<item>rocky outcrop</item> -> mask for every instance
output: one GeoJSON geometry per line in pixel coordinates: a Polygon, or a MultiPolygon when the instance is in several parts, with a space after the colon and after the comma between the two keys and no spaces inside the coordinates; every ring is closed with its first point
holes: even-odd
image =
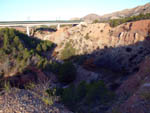
{"type": "Polygon", "coordinates": [[[137,33],[142,36],[145,37],[147,37],[149,33],[150,29],[150,20],[141,20],[139,21],[131,22],[124,24],[121,25],[115,28],[114,29],[113,36],[117,36],[120,35],[120,32],[125,32],[136,33],[137,35],[137,33]]]}

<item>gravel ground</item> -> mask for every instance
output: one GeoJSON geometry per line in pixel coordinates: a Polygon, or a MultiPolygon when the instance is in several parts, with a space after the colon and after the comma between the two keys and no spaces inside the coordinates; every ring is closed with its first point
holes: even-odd
{"type": "Polygon", "coordinates": [[[0,113],[72,113],[68,111],[64,106],[60,105],[59,104],[50,106],[51,105],[46,105],[38,95],[36,95],[36,93],[29,90],[20,89],[14,88],[12,88],[9,92],[5,92],[5,94],[1,95],[0,98],[0,113]]]}

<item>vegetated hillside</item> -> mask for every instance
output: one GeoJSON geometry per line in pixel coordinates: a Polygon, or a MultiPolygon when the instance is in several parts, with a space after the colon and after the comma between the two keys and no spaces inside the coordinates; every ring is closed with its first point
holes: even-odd
{"type": "Polygon", "coordinates": [[[136,16],[127,17],[119,19],[113,19],[108,21],[111,27],[115,27],[121,24],[134,21],[143,20],[150,19],[150,13],[146,13],[148,14],[140,14],[136,16]]]}
{"type": "Polygon", "coordinates": [[[52,43],[48,41],[41,41],[36,39],[30,38],[27,36],[13,29],[3,28],[5,29],[0,29],[0,43],[1,41],[0,47],[1,45],[0,52],[1,56],[0,57],[0,68],[1,66],[0,75],[3,77],[9,77],[14,75],[18,73],[22,73],[28,66],[42,67],[43,69],[46,65],[47,61],[46,57],[42,56],[42,52],[45,52],[52,49],[52,47],[54,47],[53,43],[52,43]]]}
{"type": "MultiPolygon", "coordinates": [[[[144,58],[150,55],[150,20],[144,18],[145,15],[138,18],[139,20],[134,19],[130,22],[124,23],[115,27],[111,27],[108,23],[100,23],[76,26],[71,28],[69,27],[65,27],[51,34],[46,36],[46,40],[50,40],[58,45],[55,50],[53,56],[58,60],[68,60],[76,64],[77,71],[77,76],[76,81],[84,80],[87,82],[91,82],[95,85],[99,80],[103,80],[105,87],[112,91],[109,100],[110,101],[105,100],[100,104],[90,104],[94,108],[87,107],[85,101],[78,103],[78,97],[76,100],[76,93],[77,89],[70,85],[70,88],[66,89],[68,93],[73,92],[68,95],[73,95],[70,97],[64,97],[71,101],[75,106],[71,106],[70,103],[65,100],[65,105],[69,107],[72,111],[77,110],[84,112],[87,109],[92,112],[97,113],[101,112],[104,113],[108,110],[111,113],[116,113],[120,111],[123,112],[127,112],[129,108],[132,112],[130,113],[135,113],[139,110],[141,113],[145,110],[150,110],[145,106],[149,106],[149,99],[147,102],[146,100],[149,96],[145,89],[142,88],[145,83],[147,88],[149,88],[149,85],[147,85],[147,80],[149,80],[148,74],[149,72],[146,67],[149,61],[144,58]],[[139,102],[143,102],[147,105],[140,105],[139,103],[138,110],[136,110],[136,107],[129,107],[139,102]],[[139,93],[142,93],[143,89],[145,93],[139,97],[139,93]],[[93,72],[93,74],[87,73],[87,70],[93,72]],[[112,92],[117,96],[117,100],[115,97],[112,92]],[[81,108],[77,105],[83,105],[81,108]],[[109,103],[104,104],[105,101],[109,103]],[[136,97],[132,96],[136,94],[136,97]],[[83,75],[78,75],[79,73],[83,75]],[[115,98],[116,100],[112,100],[115,98]]],[[[82,83],[82,87],[86,87],[86,83],[82,83]]],[[[90,86],[94,88],[97,85],[93,86],[90,86]]],[[[87,99],[84,95],[83,97],[87,99]]]]}
{"type": "Polygon", "coordinates": [[[0,81],[0,94],[1,92],[0,101],[0,110],[5,113],[12,112],[53,112],[57,111],[59,113],[71,113],[65,109],[64,104],[70,110],[75,112],[80,111],[86,112],[86,108],[92,109],[92,106],[99,105],[101,106],[105,103],[109,103],[114,99],[114,95],[105,85],[103,81],[99,81],[91,83],[82,82],[78,84],[72,84],[76,79],[78,74],[77,69],[72,62],[66,61],[60,63],[55,60],[52,60],[52,57],[48,58],[49,51],[52,51],[52,48],[54,48],[54,44],[49,41],[44,41],[29,37],[13,29],[4,28],[0,30],[0,42],[1,46],[0,51],[1,56],[0,57],[1,74],[0,81]],[[7,102],[9,101],[5,98],[11,98],[12,101],[7,102]],[[68,87],[64,88],[65,85],[68,85],[68,87]],[[85,90],[83,94],[82,90],[85,90]],[[106,99],[106,97],[110,97],[106,99]],[[15,87],[17,88],[10,88],[15,87]]]}
{"type": "MultiPolygon", "coordinates": [[[[112,65],[115,63],[117,65],[114,70],[119,70],[124,69],[129,71],[127,72],[131,72],[135,70],[140,62],[142,61],[144,54],[144,56],[148,53],[149,49],[148,44],[143,44],[147,41],[145,41],[149,35],[149,29],[150,21],[148,20],[140,20],[142,21],[132,22],[126,23],[121,25],[114,28],[111,28],[109,24],[105,23],[95,24],[89,24],[86,26],[78,26],[70,28],[63,28],[55,33],[48,35],[47,39],[48,39],[57,44],[58,45],[55,50],[55,54],[52,54],[55,56],[60,59],[66,59],[70,58],[74,56],[78,56],[80,57],[76,57],[78,62],[83,64],[86,60],[91,59],[91,64],[93,61],[93,65],[103,65],[103,63],[101,64],[97,62],[99,61],[100,63],[100,59],[104,59],[101,61],[106,61],[105,58],[108,59],[112,59],[111,62],[107,61],[106,66],[107,64],[111,65],[112,61],[112,65]],[[135,56],[136,60],[132,62],[135,56]],[[131,46],[135,44],[137,44],[135,46],[131,46]],[[144,51],[145,48],[148,51],[144,51]],[[140,53],[142,50],[141,54],[137,54],[140,53]]],[[[112,68],[112,66],[108,66],[106,67],[108,68],[112,68]]]]}
{"type": "Polygon", "coordinates": [[[1,93],[0,100],[0,111],[4,113],[19,112],[32,112],[30,113],[37,112],[37,111],[42,113],[45,112],[57,112],[61,113],[65,112],[66,113],[70,113],[69,111],[64,109],[62,104],[52,106],[55,101],[58,100],[54,94],[53,91],[48,94],[47,91],[53,84],[53,82],[52,81],[50,85],[50,79],[51,77],[56,78],[62,83],[67,84],[71,82],[75,79],[76,70],[72,63],[67,62],[61,64],[54,61],[56,60],[53,61],[51,57],[51,53],[53,49],[56,45],[53,43],[49,41],[44,41],[37,39],[29,37],[26,35],[20,32],[13,29],[5,28],[1,29],[0,30],[0,95],[1,93]],[[8,102],[6,98],[12,98],[10,99],[13,100],[8,102]],[[55,75],[54,76],[51,72],[55,73],[55,75]],[[26,100],[24,100],[24,97],[26,97],[26,100]],[[12,87],[17,87],[15,88],[12,87]]]}
{"type": "Polygon", "coordinates": [[[148,3],[142,6],[138,6],[134,8],[130,9],[127,9],[120,11],[109,14],[106,14],[102,16],[98,16],[97,14],[96,18],[91,18],[94,16],[92,15],[88,15],[84,17],[83,18],[83,19],[88,21],[90,19],[93,23],[94,20],[105,21],[112,19],[118,19],[132,16],[136,16],[140,14],[143,14],[150,13],[150,3],[148,3]]]}
{"type": "Polygon", "coordinates": [[[41,36],[38,38],[50,41],[44,41],[29,37],[13,29],[0,29],[1,65],[4,67],[5,62],[10,68],[9,72],[4,68],[1,72],[1,82],[0,109],[4,113],[9,111],[14,112],[46,112],[50,113],[56,111],[59,113],[109,113],[122,113],[126,112],[133,113],[144,113],[145,110],[148,111],[150,107],[149,100],[149,72],[148,68],[150,64],[149,56],[150,54],[150,20],[143,20],[143,15],[140,21],[135,21],[124,23],[115,27],[111,27],[109,23],[83,24],[74,27],[68,26],[63,27],[58,30],[53,32],[49,31],[45,31],[45,29],[40,29],[34,32],[34,36],[41,36]],[[7,98],[11,98],[11,102],[8,102],[7,98]],[[45,35],[40,35],[43,31],[45,35]],[[47,78],[42,81],[37,81],[42,79],[47,78]],[[25,62],[23,66],[21,62],[25,62]],[[15,102],[19,107],[15,106],[15,102]],[[9,63],[6,62],[8,58],[9,63]],[[15,85],[14,83],[20,83],[15,85]],[[15,88],[9,88],[11,87],[17,87],[15,88]],[[136,108],[138,105],[138,111],[136,108]]]}

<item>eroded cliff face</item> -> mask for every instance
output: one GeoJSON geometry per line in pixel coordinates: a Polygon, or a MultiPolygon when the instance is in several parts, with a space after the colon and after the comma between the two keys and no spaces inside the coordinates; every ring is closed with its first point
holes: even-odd
{"type": "MultiPolygon", "coordinates": [[[[65,45],[65,43],[70,41],[74,46],[77,49],[81,48],[80,49],[78,52],[78,54],[82,54],[86,51],[88,53],[92,52],[98,48],[101,49],[105,48],[106,46],[109,47],[113,47],[126,46],[134,44],[141,41],[144,41],[148,35],[148,33],[150,29],[150,20],[144,20],[140,21],[129,23],[124,24],[119,26],[115,28],[111,28],[107,23],[94,24],[90,24],[86,26],[79,26],[68,28],[70,27],[64,27],[59,30],[58,31],[53,33],[49,33],[42,37],[39,38],[44,39],[50,40],[57,44],[58,46],[58,50],[62,48],[64,47],[58,45],[65,45]],[[84,52],[83,50],[84,48],[84,52]]],[[[38,36],[37,34],[35,33],[36,36],[38,36]]]]}
{"type": "MultiPolygon", "coordinates": [[[[76,79],[73,83],[77,85],[78,84],[83,81],[85,81],[88,83],[99,80],[103,80],[108,88],[112,90],[117,96],[117,98],[111,106],[110,113],[143,113],[149,111],[150,106],[149,102],[150,96],[149,97],[150,89],[150,76],[149,78],[150,70],[149,72],[150,62],[150,54],[150,20],[142,20],[139,21],[123,24],[117,27],[112,28],[106,23],[92,24],[84,25],[80,25],[73,27],[63,27],[59,30],[55,32],[44,31],[40,32],[40,31],[35,32],[34,37],[37,37],[43,40],[49,40],[53,42],[57,45],[54,51],[54,60],[62,61],[60,57],[67,43],[69,43],[75,50],[74,56],[78,55],[80,58],[76,60],[76,62],[73,58],[73,62],[77,70],[77,75],[76,79]],[[83,55],[83,63],[80,65],[77,63],[83,55]]],[[[41,70],[37,68],[32,67],[28,67],[28,71],[24,73],[20,76],[10,77],[10,83],[21,87],[29,82],[33,82],[38,83],[39,81],[44,82],[48,79],[50,79],[50,82],[53,86],[58,84],[57,76],[51,73],[45,73],[41,70]],[[47,78],[47,75],[50,75],[50,78],[47,78]]],[[[95,109],[99,107],[101,109],[104,107],[105,111],[107,110],[107,104],[106,106],[95,106],[95,109]]],[[[43,55],[51,56],[51,52],[48,52],[43,55]]],[[[45,112],[45,108],[44,105],[42,110],[41,108],[41,112],[45,112]]],[[[65,110],[65,108],[63,108],[65,113],[70,112],[65,110]]],[[[5,100],[0,100],[3,104],[5,100]]],[[[23,91],[25,90],[19,90],[19,93],[23,91]]],[[[16,112],[11,109],[10,108],[11,112],[16,112]]],[[[64,111],[60,109],[60,113],[64,111]]],[[[51,57],[53,61],[53,56],[51,57]]],[[[8,109],[7,107],[3,109],[8,109]]],[[[1,61],[0,64],[1,67],[1,61]]],[[[59,107],[58,110],[59,113],[59,107]]]]}
{"type": "Polygon", "coordinates": [[[112,28],[106,23],[89,24],[86,26],[80,25],[73,27],[63,27],[59,30],[56,32],[50,33],[41,38],[52,41],[53,42],[57,44],[57,46],[55,50],[56,53],[58,53],[57,57],[59,60],[59,57],[67,42],[68,43],[69,42],[76,50],[76,54],[74,55],[83,55],[87,54],[93,56],[94,60],[93,59],[94,64],[98,66],[99,67],[104,65],[102,64],[106,64],[109,62],[110,65],[106,65],[106,68],[112,67],[115,63],[117,68],[114,70],[119,70],[123,68],[125,70],[129,70],[129,72],[135,71],[138,70],[138,64],[142,61],[144,57],[150,53],[149,45],[150,24],[150,20],[140,20],[142,21],[131,22],[123,24],[114,28],[112,28]],[[110,58],[110,61],[106,60],[110,58]]]}
{"type": "Polygon", "coordinates": [[[60,59],[61,52],[64,48],[68,41],[76,51],[75,55],[83,56],[87,56],[82,66],[77,65],[78,71],[78,76],[75,82],[76,84],[81,81],[84,80],[88,82],[100,79],[104,80],[109,88],[113,90],[117,96],[117,98],[110,109],[109,108],[108,113],[113,113],[111,112],[118,113],[142,113],[146,112],[150,110],[149,99],[150,84],[149,83],[150,79],[149,77],[149,73],[150,57],[146,57],[150,55],[150,20],[140,20],[142,21],[131,22],[123,24],[114,28],[111,28],[108,23],[90,24],[86,26],[81,26],[83,25],[72,27],[63,27],[59,30],[55,32],[47,34],[43,37],[40,38],[44,39],[49,40],[57,44],[57,46],[54,51],[58,54],[55,55],[56,59],[60,59]],[[99,68],[105,68],[104,72],[99,68]],[[89,67],[94,69],[90,71],[89,67]],[[87,72],[92,71],[94,72],[87,72]],[[115,89],[111,88],[114,87],[115,89]]]}
{"type": "Polygon", "coordinates": [[[149,77],[150,72],[149,68],[150,64],[150,56],[148,56],[142,61],[144,62],[140,63],[139,70],[136,74],[134,74],[127,79],[127,80],[123,82],[121,86],[116,90],[116,94],[118,98],[118,102],[114,104],[110,111],[108,113],[116,112],[121,113],[149,113],[150,109],[150,103],[149,105],[150,97],[149,99],[150,89],[150,75],[149,77]]]}

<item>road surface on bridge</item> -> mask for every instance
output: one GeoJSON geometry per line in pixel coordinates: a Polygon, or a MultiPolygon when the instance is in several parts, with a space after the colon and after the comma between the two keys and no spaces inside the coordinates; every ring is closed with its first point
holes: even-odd
{"type": "Polygon", "coordinates": [[[35,26],[48,25],[46,26],[57,25],[57,29],[61,28],[60,27],[60,25],[67,25],[71,24],[71,25],[75,24],[79,24],[83,21],[81,20],[61,20],[57,21],[0,21],[0,27],[14,27],[21,26],[26,27],[27,35],[30,36],[30,29],[28,28],[35,26]]]}

